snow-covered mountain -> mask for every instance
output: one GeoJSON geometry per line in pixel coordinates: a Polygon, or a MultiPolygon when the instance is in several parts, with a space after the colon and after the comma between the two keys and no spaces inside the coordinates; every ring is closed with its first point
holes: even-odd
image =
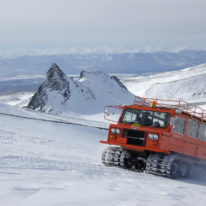
{"type": "Polygon", "coordinates": [[[78,80],[66,76],[54,62],[51,66],[47,73],[45,81],[41,84],[38,90],[34,95],[28,105],[28,108],[31,109],[54,113],[65,113],[72,112],[84,114],[88,114],[102,112],[104,108],[104,106],[108,105],[131,104],[134,98],[133,94],[129,92],[125,86],[119,81],[117,77],[111,76],[101,72],[90,72],[82,71],[78,80]]]}
{"type": "Polygon", "coordinates": [[[206,63],[201,65],[177,71],[160,73],[149,75],[140,76],[124,78],[121,80],[131,92],[139,96],[146,97],[150,97],[168,99],[180,99],[185,100],[191,102],[202,102],[206,102],[206,63]]]}

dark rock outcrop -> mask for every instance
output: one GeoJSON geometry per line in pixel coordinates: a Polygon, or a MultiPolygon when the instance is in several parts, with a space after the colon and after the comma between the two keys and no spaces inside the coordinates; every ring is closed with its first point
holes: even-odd
{"type": "Polygon", "coordinates": [[[42,83],[38,90],[34,95],[28,105],[29,110],[30,109],[44,111],[44,107],[45,107],[48,101],[48,92],[55,91],[64,97],[64,102],[66,102],[70,97],[70,86],[66,76],[61,70],[58,66],[57,64],[53,63],[47,73],[45,82],[42,83]]]}

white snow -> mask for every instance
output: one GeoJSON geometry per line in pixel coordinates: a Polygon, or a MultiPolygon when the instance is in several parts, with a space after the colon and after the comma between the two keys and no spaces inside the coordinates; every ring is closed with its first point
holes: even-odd
{"type": "Polygon", "coordinates": [[[0,95],[0,102],[10,105],[21,107],[27,106],[30,100],[30,99],[34,94],[34,92],[21,92],[17,93],[4,95],[0,95]]]}
{"type": "MultiPolygon", "coordinates": [[[[200,206],[205,205],[206,197],[206,182],[197,180],[187,179],[172,180],[143,173],[134,172],[117,168],[104,167],[101,163],[101,153],[105,146],[99,143],[99,140],[106,139],[107,131],[88,127],[53,123],[36,120],[20,119],[22,118],[0,115],[0,180],[1,184],[0,191],[0,205],[5,206],[35,206],[39,205],[54,206],[71,206],[75,205],[90,206],[102,205],[115,206],[158,205],[162,206],[169,205],[187,205],[191,206],[196,205],[200,206]]],[[[39,113],[34,113],[18,108],[0,104],[0,112],[4,112],[32,117],[39,117],[39,113]]],[[[52,119],[55,115],[42,114],[41,118],[48,118],[52,119]]]]}
{"type": "Polygon", "coordinates": [[[123,78],[121,80],[127,87],[131,92],[138,96],[147,97],[157,98],[170,99],[180,99],[185,100],[191,102],[205,102],[206,96],[206,80],[205,82],[206,76],[206,63],[198,66],[176,71],[153,74],[143,76],[123,78]]]}
{"type": "Polygon", "coordinates": [[[109,75],[101,72],[83,72],[85,76],[78,81],[81,83],[91,90],[95,97],[96,101],[91,106],[90,113],[92,113],[96,110],[98,112],[103,111],[104,107],[108,105],[132,104],[134,100],[134,95],[129,92],[128,92],[126,88],[122,87],[118,84],[116,80],[112,79],[109,75]]]}

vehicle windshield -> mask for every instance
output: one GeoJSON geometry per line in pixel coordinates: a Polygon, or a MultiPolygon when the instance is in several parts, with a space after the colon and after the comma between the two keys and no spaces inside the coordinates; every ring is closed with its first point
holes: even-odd
{"type": "Polygon", "coordinates": [[[134,124],[136,123],[137,124],[144,126],[149,126],[159,128],[167,128],[169,121],[170,117],[170,113],[161,112],[144,110],[132,109],[129,108],[125,109],[122,116],[120,120],[121,123],[134,124]]]}

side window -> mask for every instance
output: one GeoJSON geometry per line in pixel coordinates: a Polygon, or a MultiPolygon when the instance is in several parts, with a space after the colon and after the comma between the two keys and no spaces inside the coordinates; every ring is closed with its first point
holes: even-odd
{"type": "Polygon", "coordinates": [[[198,138],[201,140],[206,141],[206,125],[204,124],[200,124],[200,126],[198,138]]]}
{"type": "Polygon", "coordinates": [[[198,136],[199,123],[196,121],[189,119],[188,124],[187,132],[187,136],[195,138],[199,137],[198,136]]]}
{"type": "Polygon", "coordinates": [[[184,135],[185,131],[186,120],[182,118],[178,117],[175,117],[173,124],[173,128],[172,131],[180,134],[184,135]]]}

